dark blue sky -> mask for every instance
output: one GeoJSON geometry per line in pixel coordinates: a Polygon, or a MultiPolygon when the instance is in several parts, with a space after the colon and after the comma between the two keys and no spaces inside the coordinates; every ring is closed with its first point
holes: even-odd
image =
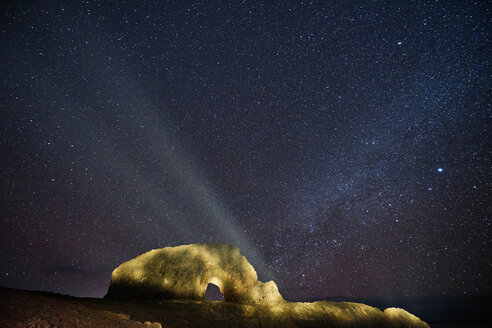
{"type": "Polygon", "coordinates": [[[443,1],[279,2],[124,2],[75,1],[53,2],[12,1],[2,4],[0,39],[1,178],[0,285],[54,291],[73,295],[104,296],[112,270],[122,262],[151,249],[190,243],[219,242],[236,244],[257,269],[260,280],[274,279],[287,299],[296,300],[336,296],[367,297],[491,294],[491,81],[491,11],[484,1],[443,1]]]}

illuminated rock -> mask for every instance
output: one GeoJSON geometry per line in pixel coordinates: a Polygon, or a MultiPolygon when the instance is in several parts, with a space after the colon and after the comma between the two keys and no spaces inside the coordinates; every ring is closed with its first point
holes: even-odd
{"type": "Polygon", "coordinates": [[[284,301],[273,281],[265,283],[260,282],[253,267],[241,253],[237,247],[221,244],[193,244],[152,250],[122,264],[113,271],[111,278],[111,282],[106,298],[163,298],[203,300],[208,283],[216,284],[224,296],[224,301],[247,304],[252,302],[273,303],[284,301]]]}
{"type": "MultiPolygon", "coordinates": [[[[198,319],[202,326],[216,326],[216,322],[209,322],[211,313],[223,313],[229,311],[237,315],[236,320],[255,321],[259,327],[343,327],[430,328],[427,324],[403,309],[389,308],[383,311],[367,305],[348,302],[331,302],[323,301],[310,303],[290,302],[284,301],[275,283],[271,281],[264,283],[260,282],[254,269],[236,246],[219,244],[193,244],[152,250],[122,264],[113,271],[110,285],[106,298],[122,298],[133,299],[137,298],[158,299],[204,300],[207,287],[209,283],[217,285],[227,302],[168,301],[171,303],[159,303],[180,307],[172,310],[173,313],[182,313],[183,318],[189,315],[198,319]]],[[[212,320],[217,320],[218,316],[214,314],[212,320]]]]}
{"type": "MultiPolygon", "coordinates": [[[[419,318],[412,314],[411,314],[403,309],[399,308],[388,308],[384,310],[384,314],[390,327],[422,327],[423,322],[419,318]]],[[[424,323],[427,327],[429,326],[424,323]]]]}

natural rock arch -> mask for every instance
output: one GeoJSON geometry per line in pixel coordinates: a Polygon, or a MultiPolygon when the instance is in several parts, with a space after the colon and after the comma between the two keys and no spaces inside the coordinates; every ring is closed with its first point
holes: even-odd
{"type": "MultiPolygon", "coordinates": [[[[293,327],[293,322],[305,323],[310,326],[317,325],[342,327],[409,327],[430,328],[427,324],[411,314],[401,309],[390,308],[383,311],[363,304],[344,302],[339,303],[323,301],[308,303],[286,302],[279,293],[276,284],[272,281],[265,283],[258,281],[256,272],[252,266],[240,252],[238,248],[230,245],[214,244],[194,244],[175,247],[169,247],[150,251],[122,264],[113,271],[110,286],[106,297],[117,298],[162,298],[203,300],[209,283],[217,285],[224,296],[225,301],[245,304],[260,303],[267,306],[255,307],[240,305],[238,311],[257,320],[261,317],[272,321],[264,326],[284,326],[293,327]]],[[[188,306],[195,308],[195,302],[187,302],[188,306]]],[[[226,308],[231,309],[230,304],[225,307],[220,307],[221,311],[226,308]]]]}
{"type": "Polygon", "coordinates": [[[253,267],[241,253],[239,249],[231,245],[221,244],[193,244],[152,250],[122,264],[113,271],[110,285],[106,298],[165,298],[203,300],[209,282],[218,286],[226,301],[238,303],[252,303],[259,300],[266,303],[275,303],[283,301],[276,285],[272,280],[266,283],[259,282],[256,272],[253,267]]]}

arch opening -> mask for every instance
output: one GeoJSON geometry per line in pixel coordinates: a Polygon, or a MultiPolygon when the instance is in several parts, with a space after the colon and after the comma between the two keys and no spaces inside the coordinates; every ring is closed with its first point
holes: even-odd
{"type": "Polygon", "coordinates": [[[212,301],[224,301],[224,296],[221,292],[219,287],[215,284],[213,283],[209,283],[207,286],[205,293],[205,300],[212,301]]]}

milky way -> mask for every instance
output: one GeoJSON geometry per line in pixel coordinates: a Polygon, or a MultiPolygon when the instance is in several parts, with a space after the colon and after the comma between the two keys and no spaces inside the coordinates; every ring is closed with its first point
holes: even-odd
{"type": "Polygon", "coordinates": [[[484,2],[463,1],[373,2],[330,4],[324,2],[237,3],[183,2],[162,4],[150,2],[12,2],[1,5],[1,174],[0,285],[96,297],[105,295],[113,267],[150,249],[193,243],[216,242],[236,244],[255,267],[262,281],[274,279],[287,300],[303,300],[339,296],[356,297],[431,296],[491,293],[491,135],[491,12],[484,2]]]}

